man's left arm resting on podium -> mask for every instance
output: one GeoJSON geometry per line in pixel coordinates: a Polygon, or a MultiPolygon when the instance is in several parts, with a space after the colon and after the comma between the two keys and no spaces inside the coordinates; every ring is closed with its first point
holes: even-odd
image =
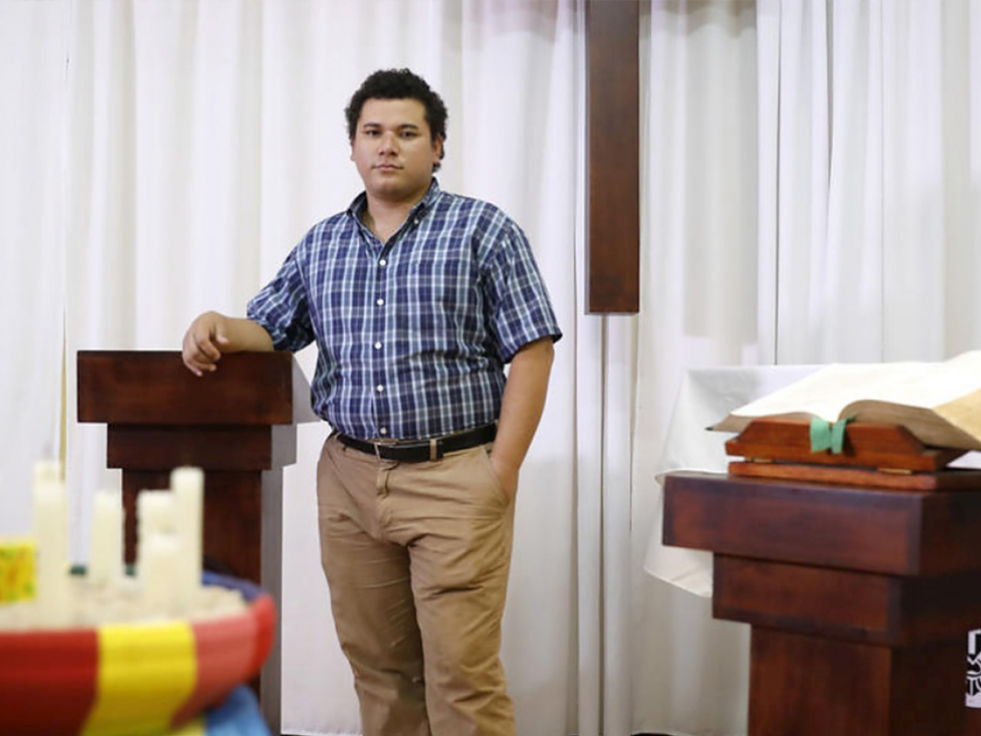
{"type": "Polygon", "coordinates": [[[198,376],[215,371],[222,355],[226,353],[246,351],[260,351],[267,352],[273,350],[273,341],[268,331],[259,323],[249,319],[229,317],[210,310],[198,316],[189,327],[184,337],[182,351],[183,361],[189,370],[198,376]]]}

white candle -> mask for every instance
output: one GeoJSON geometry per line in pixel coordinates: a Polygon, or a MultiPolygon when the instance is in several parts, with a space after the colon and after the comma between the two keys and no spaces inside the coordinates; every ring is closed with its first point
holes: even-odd
{"type": "Polygon", "coordinates": [[[91,582],[98,585],[114,585],[122,574],[122,559],[123,517],[121,501],[117,493],[106,490],[100,490],[95,493],[88,577],[91,582]]]}
{"type": "Polygon", "coordinates": [[[56,463],[39,463],[34,470],[33,504],[34,526],[34,535],[37,547],[37,600],[38,622],[42,627],[62,627],[68,624],[72,615],[69,587],[67,504],[67,495],[60,477],[60,470],[56,463]]]}
{"type": "Polygon", "coordinates": [[[39,461],[34,465],[33,473],[34,487],[46,483],[58,483],[62,482],[61,465],[58,461],[39,461]]]}
{"type": "Polygon", "coordinates": [[[159,490],[142,490],[137,497],[137,544],[136,559],[137,575],[142,577],[143,557],[146,544],[152,534],[157,533],[176,534],[176,511],[173,494],[167,491],[159,490]]]}
{"type": "Polygon", "coordinates": [[[179,574],[176,591],[176,601],[179,612],[184,616],[190,611],[201,585],[202,571],[203,506],[204,473],[200,468],[183,467],[174,470],[171,474],[171,487],[174,494],[176,509],[178,538],[180,543],[179,558],[179,574]]]}
{"type": "Polygon", "coordinates": [[[144,611],[149,617],[172,617],[175,613],[174,588],[177,576],[179,542],[175,534],[155,532],[143,540],[141,551],[140,582],[142,586],[144,611]]]}

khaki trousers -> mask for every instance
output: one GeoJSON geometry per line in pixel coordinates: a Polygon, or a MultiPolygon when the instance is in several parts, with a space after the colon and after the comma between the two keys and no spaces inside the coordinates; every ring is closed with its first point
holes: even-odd
{"type": "Polygon", "coordinates": [[[514,736],[513,706],[506,692],[504,672],[499,657],[502,619],[512,545],[513,509],[489,461],[489,445],[453,453],[436,462],[402,463],[381,459],[347,447],[332,435],[325,443],[318,466],[318,506],[322,556],[339,640],[353,670],[365,736],[514,736]]]}

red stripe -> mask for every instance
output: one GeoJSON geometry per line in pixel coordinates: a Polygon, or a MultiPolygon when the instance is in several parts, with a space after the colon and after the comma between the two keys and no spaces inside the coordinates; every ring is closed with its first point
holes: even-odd
{"type": "Polygon", "coordinates": [[[95,699],[98,662],[98,640],[95,628],[78,631],[0,633],[0,734],[16,734],[20,736],[69,736],[80,732],[95,699]]]}
{"type": "Polygon", "coordinates": [[[275,610],[270,595],[261,595],[251,603],[249,609],[241,615],[193,624],[198,666],[197,682],[194,690],[172,719],[171,724],[175,728],[198,715],[205,709],[219,705],[235,687],[257,674],[269,652],[274,634],[275,610]]]}
{"type": "Polygon", "coordinates": [[[276,630],[276,610],[272,598],[267,594],[263,594],[252,603],[251,611],[258,623],[258,634],[254,657],[249,669],[250,677],[259,673],[272,648],[276,630]]]}

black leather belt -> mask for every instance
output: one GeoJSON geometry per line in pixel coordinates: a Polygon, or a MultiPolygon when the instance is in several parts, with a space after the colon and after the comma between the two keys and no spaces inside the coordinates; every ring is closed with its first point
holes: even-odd
{"type": "Polygon", "coordinates": [[[362,440],[338,433],[338,440],[343,444],[353,449],[385,459],[403,462],[415,462],[436,461],[451,452],[467,449],[494,441],[496,434],[496,424],[490,424],[462,432],[426,440],[414,440],[387,442],[374,442],[362,440]]]}

